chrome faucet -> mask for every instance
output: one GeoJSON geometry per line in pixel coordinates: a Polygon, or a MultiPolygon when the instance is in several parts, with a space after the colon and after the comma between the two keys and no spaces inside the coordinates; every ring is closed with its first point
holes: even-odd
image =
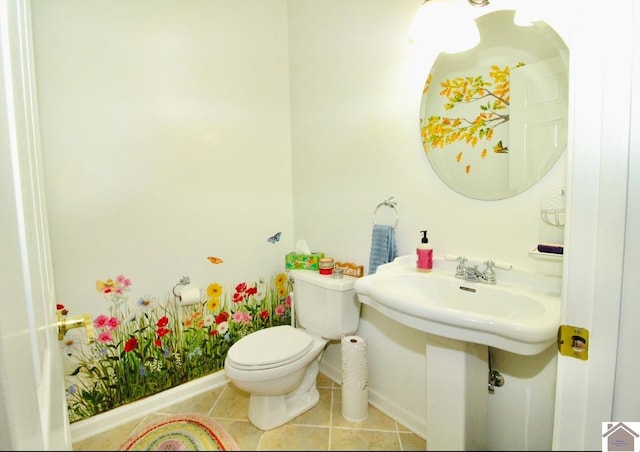
{"type": "Polygon", "coordinates": [[[464,256],[460,256],[457,260],[459,261],[456,271],[455,277],[461,279],[468,281],[475,281],[493,285],[496,284],[496,278],[494,269],[495,263],[490,260],[485,261],[486,268],[482,271],[478,270],[477,264],[472,267],[467,264],[467,260],[464,256]]]}

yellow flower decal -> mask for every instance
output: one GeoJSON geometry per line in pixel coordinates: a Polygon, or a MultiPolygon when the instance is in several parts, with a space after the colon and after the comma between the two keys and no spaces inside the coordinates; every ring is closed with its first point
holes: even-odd
{"type": "Polygon", "coordinates": [[[220,305],[220,301],[218,297],[214,297],[209,299],[206,304],[207,309],[212,312],[216,312],[218,309],[220,305]]]}
{"type": "Polygon", "coordinates": [[[219,298],[222,294],[223,289],[221,285],[218,283],[211,283],[207,288],[207,292],[208,298],[219,298]]]}
{"type": "Polygon", "coordinates": [[[279,287],[280,287],[284,286],[287,281],[287,276],[283,273],[281,273],[277,275],[275,279],[275,284],[279,287]]]}

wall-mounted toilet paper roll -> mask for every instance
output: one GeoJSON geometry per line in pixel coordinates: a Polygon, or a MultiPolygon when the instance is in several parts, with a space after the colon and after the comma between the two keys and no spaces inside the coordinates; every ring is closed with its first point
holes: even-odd
{"type": "Polygon", "coordinates": [[[180,304],[184,306],[189,305],[195,304],[201,302],[201,293],[199,288],[188,285],[184,286],[180,286],[176,287],[174,292],[180,304]]]}

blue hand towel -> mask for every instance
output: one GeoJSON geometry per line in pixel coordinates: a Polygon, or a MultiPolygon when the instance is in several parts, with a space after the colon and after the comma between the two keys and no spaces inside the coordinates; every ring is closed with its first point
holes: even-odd
{"type": "Polygon", "coordinates": [[[379,265],[393,261],[397,257],[397,253],[395,241],[395,228],[389,225],[374,224],[372,234],[372,238],[369,265],[369,274],[375,273],[379,265]]]}

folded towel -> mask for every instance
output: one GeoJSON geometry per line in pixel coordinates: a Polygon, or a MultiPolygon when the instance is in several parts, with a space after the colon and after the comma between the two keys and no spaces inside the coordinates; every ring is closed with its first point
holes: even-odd
{"type": "Polygon", "coordinates": [[[552,243],[541,243],[537,245],[537,249],[539,252],[555,254],[563,254],[563,248],[564,248],[562,244],[552,243]]]}
{"type": "Polygon", "coordinates": [[[375,273],[379,265],[393,261],[397,257],[397,253],[395,241],[395,230],[393,226],[388,225],[374,224],[372,232],[372,236],[369,266],[369,274],[375,273]]]}

